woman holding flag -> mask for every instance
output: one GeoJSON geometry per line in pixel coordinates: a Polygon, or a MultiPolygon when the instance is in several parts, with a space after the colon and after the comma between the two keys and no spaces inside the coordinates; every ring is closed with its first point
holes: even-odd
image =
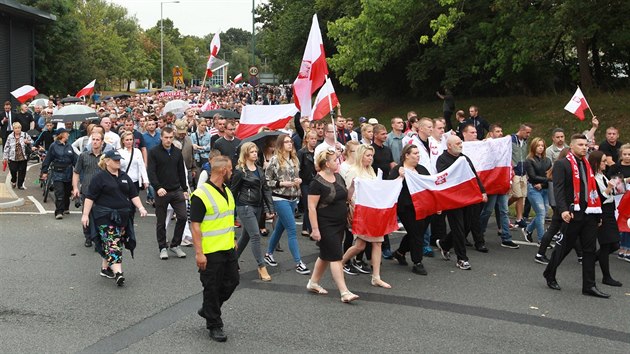
{"type": "MultiPolygon", "coordinates": [[[[354,257],[366,248],[367,243],[370,243],[372,247],[371,254],[372,274],[371,285],[390,289],[391,285],[383,281],[380,276],[381,255],[382,245],[384,238],[383,236],[377,237],[373,237],[355,234],[355,244],[346,251],[343,257],[342,263],[345,264],[354,257]]],[[[354,164],[348,172],[345,181],[348,188],[349,199],[351,199],[349,217],[351,220],[354,207],[355,198],[354,191],[354,182],[355,178],[367,179],[369,180],[376,179],[376,175],[372,166],[374,155],[374,147],[363,144],[357,148],[354,164]]]]}

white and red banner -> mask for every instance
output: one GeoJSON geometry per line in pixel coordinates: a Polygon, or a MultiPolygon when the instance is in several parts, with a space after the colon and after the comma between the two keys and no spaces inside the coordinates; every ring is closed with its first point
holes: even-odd
{"type": "Polygon", "coordinates": [[[20,103],[23,103],[29,99],[32,98],[38,94],[38,92],[33,86],[27,85],[25,85],[11,92],[11,95],[15,97],[20,103]]]}
{"type": "Polygon", "coordinates": [[[319,91],[316,98],[312,111],[310,118],[312,120],[319,120],[323,118],[331,112],[339,103],[336,93],[332,84],[331,80],[328,78],[325,83],[319,91]]]}
{"type": "Polygon", "coordinates": [[[630,191],[627,191],[623,196],[617,207],[617,214],[618,212],[617,221],[618,227],[620,232],[630,232],[630,191]]]}
{"type": "Polygon", "coordinates": [[[157,96],[161,98],[165,97],[178,98],[185,95],[185,93],[180,91],[169,91],[165,92],[160,92],[157,96]]]}
{"type": "Polygon", "coordinates": [[[405,171],[405,179],[413,202],[417,220],[421,220],[438,212],[455,209],[482,202],[482,195],[476,178],[466,159],[462,157],[458,159],[446,170],[437,174],[427,176],[418,174],[410,170],[405,171]]]}
{"type": "Polygon", "coordinates": [[[89,96],[94,92],[95,85],[95,81],[97,80],[93,80],[78,92],[75,97],[80,98],[78,97],[89,96]]]}
{"type": "Polygon", "coordinates": [[[328,71],[320,28],[316,14],[314,14],[310,31],[299,72],[297,77],[293,84],[294,98],[295,104],[304,117],[312,112],[311,104],[312,96],[316,90],[324,84],[328,71]]]}
{"type": "Polygon", "coordinates": [[[511,136],[495,139],[488,139],[484,141],[463,142],[463,153],[470,158],[483,185],[488,195],[495,194],[500,195],[509,193],[512,172],[511,159],[512,149],[511,136]]]}
{"type": "Polygon", "coordinates": [[[388,180],[375,179],[371,180],[356,178],[354,180],[355,194],[355,204],[352,225],[352,231],[354,234],[372,237],[380,237],[390,233],[398,229],[397,216],[397,203],[399,195],[402,188],[402,179],[388,180]]]}
{"type": "Polygon", "coordinates": [[[211,68],[215,61],[217,56],[220,49],[220,43],[219,32],[215,33],[211,42],[210,49],[210,55],[208,59],[207,65],[207,69],[206,74],[208,78],[211,78],[213,74],[211,68]]]}
{"type": "Polygon", "coordinates": [[[281,105],[247,105],[243,106],[239,124],[235,134],[240,140],[257,134],[260,128],[267,127],[273,130],[283,129],[289,121],[293,119],[298,110],[294,104],[285,104],[281,105]]]}
{"type": "Polygon", "coordinates": [[[589,106],[581,90],[578,86],[576,91],[571,99],[564,108],[566,110],[577,116],[580,120],[584,120],[585,116],[584,111],[589,108],[589,106]]]}
{"type": "Polygon", "coordinates": [[[242,80],[243,76],[242,73],[240,73],[234,77],[233,82],[236,83],[237,83],[242,80]]]}

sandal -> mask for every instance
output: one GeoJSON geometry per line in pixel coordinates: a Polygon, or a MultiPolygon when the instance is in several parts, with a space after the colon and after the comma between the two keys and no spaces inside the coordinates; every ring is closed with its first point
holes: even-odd
{"type": "Polygon", "coordinates": [[[312,282],[309,280],[306,287],[309,291],[317,294],[324,295],[328,294],[328,292],[322,287],[317,283],[313,282],[312,282]]]}
{"type": "Polygon", "coordinates": [[[381,280],[380,276],[372,276],[371,281],[371,285],[377,287],[382,287],[387,289],[391,289],[391,285],[381,280]]]}
{"type": "Polygon", "coordinates": [[[341,301],[344,303],[349,303],[355,300],[359,299],[359,296],[349,291],[345,291],[340,294],[341,296],[341,301]]]}

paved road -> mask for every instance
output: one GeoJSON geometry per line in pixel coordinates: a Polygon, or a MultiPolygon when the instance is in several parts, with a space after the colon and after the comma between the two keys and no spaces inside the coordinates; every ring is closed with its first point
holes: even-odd
{"type": "MultiPolygon", "coordinates": [[[[21,209],[0,210],[0,266],[2,277],[0,292],[0,352],[82,352],[87,353],[134,352],[340,352],[394,351],[405,352],[585,352],[630,353],[630,265],[611,259],[613,275],[625,284],[623,288],[599,287],[614,296],[607,301],[580,295],[581,271],[574,255],[569,256],[558,272],[558,279],[563,288],[560,292],[547,289],[541,275],[543,267],[533,262],[535,247],[525,246],[518,250],[501,249],[498,238],[488,236],[489,255],[469,249],[472,271],[459,271],[453,263],[434,258],[424,260],[429,276],[418,276],[391,261],[384,261],[382,277],[394,286],[389,290],[371,287],[367,276],[346,277],[350,288],[362,298],[351,305],[341,304],[328,273],[322,283],[331,293],[326,296],[311,295],[304,288],[309,277],[295,273],[289,252],[275,253],[280,267],[269,269],[274,281],[265,284],[258,280],[251,252],[247,249],[241,260],[241,285],[224,307],[224,319],[229,339],[227,343],[215,343],[209,339],[202,320],[195,314],[201,303],[200,286],[191,247],[184,250],[191,256],[185,259],[159,260],[154,233],[155,218],[151,216],[137,221],[138,246],[134,260],[125,252],[124,268],[127,284],[122,289],[98,275],[100,259],[92,250],[83,248],[79,213],[74,213],[60,221],[54,220],[52,203],[27,202],[21,209]]],[[[317,247],[305,237],[298,237],[303,257],[311,268],[317,255],[317,247]]],[[[28,190],[19,192],[22,197],[33,195],[39,200],[39,191],[30,181],[28,190]]],[[[401,235],[397,233],[391,240],[397,245],[401,235]]],[[[288,250],[285,235],[280,243],[288,250]]]]}

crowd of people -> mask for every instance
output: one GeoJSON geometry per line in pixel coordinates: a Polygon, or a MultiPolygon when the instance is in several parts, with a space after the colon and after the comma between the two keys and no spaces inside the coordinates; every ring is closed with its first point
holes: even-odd
{"type": "Polygon", "coordinates": [[[225,341],[220,308],[238,284],[238,259],[249,245],[262,282],[273,280],[266,268],[279,266],[273,254],[284,251],[279,240],[285,232],[296,273],[311,276],[305,288],[317,294],[328,294],[319,281],[329,267],[343,303],[359,299],[349,289],[343,275],[371,274],[371,285],[388,289],[393,286],[382,279],[381,258],[392,259],[406,267],[409,252],[414,274],[428,275],[422,257],[433,257],[436,247],[440,257],[449,262],[453,250],[457,269],[472,270],[466,247],[487,254],[486,240],[489,219],[494,212],[501,247],[518,249],[511,232],[518,229],[525,241],[540,244],[533,261],[547,266],[543,274],[550,289],[561,290],[555,276],[561,261],[574,249],[583,268],[583,294],[608,298],[595,284],[595,261],[600,261],[603,285],[622,286],[610,273],[609,255],[615,253],[617,258],[630,263],[630,233],[620,233],[615,220],[615,201],[630,184],[630,144],[620,143],[618,128],[607,127],[605,140],[597,145],[594,138],[600,122],[594,116],[590,131],[571,135],[568,145],[562,128],[553,129],[551,137],[533,136],[533,126],[523,123],[511,137],[513,176],[509,193],[488,195],[471,159],[461,152],[464,142],[503,138],[502,125],[486,122],[475,105],[469,108],[469,115],[455,110],[451,92],[437,95],[444,100],[444,117],[430,119],[411,112],[391,119],[391,130],[374,118],[344,116],[339,105],[334,120],[311,121],[300,114],[278,133],[262,128],[267,137],[251,142],[242,142],[235,134],[240,121],[221,116],[202,117],[202,109],[224,109],[239,112],[247,104],[278,104],[290,102],[290,89],[279,87],[254,88],[245,86],[228,88],[221,92],[196,94],[182,92],[176,97],[190,102],[190,107],[179,114],[163,111],[169,97],[153,93],[111,99],[89,104],[98,112],[99,119],[55,128],[49,117],[60,107],[51,99],[47,107],[35,106],[31,114],[25,104],[15,113],[7,101],[0,117],[5,159],[10,166],[12,187],[23,189],[28,156],[32,150],[45,150],[40,177],[54,180],[55,219],[62,219],[68,212],[72,197],[83,204],[82,224],[86,247],[95,246],[102,258],[100,275],[123,285],[122,248],[135,249],[133,220],[136,209],[145,217],[145,205],[155,207],[157,255],[163,260],[188,256],[182,246],[194,245],[204,291],[204,303],[198,314],[206,319],[212,339],[225,341]],[[483,202],[449,210],[418,220],[405,179],[405,174],[431,175],[444,171],[462,157],[475,174],[483,202]],[[398,202],[398,219],[405,234],[397,248],[393,251],[388,234],[377,237],[353,234],[351,226],[355,205],[355,179],[404,179],[398,202]],[[297,220],[303,220],[300,235],[315,241],[320,254],[311,271],[300,255],[297,220]],[[169,214],[176,219],[173,236],[167,237],[169,214]],[[512,222],[508,211],[513,203],[517,216],[512,222]],[[24,129],[39,131],[35,140],[24,129]],[[274,228],[270,236],[266,224],[271,219],[274,228]],[[270,237],[263,253],[262,237],[270,237]],[[140,190],[146,190],[146,200],[140,201],[140,190]],[[555,245],[549,259],[545,254],[551,245],[555,245]],[[235,238],[237,227],[243,227],[239,238],[235,238]],[[451,122],[453,112],[457,121],[451,122]]]}

